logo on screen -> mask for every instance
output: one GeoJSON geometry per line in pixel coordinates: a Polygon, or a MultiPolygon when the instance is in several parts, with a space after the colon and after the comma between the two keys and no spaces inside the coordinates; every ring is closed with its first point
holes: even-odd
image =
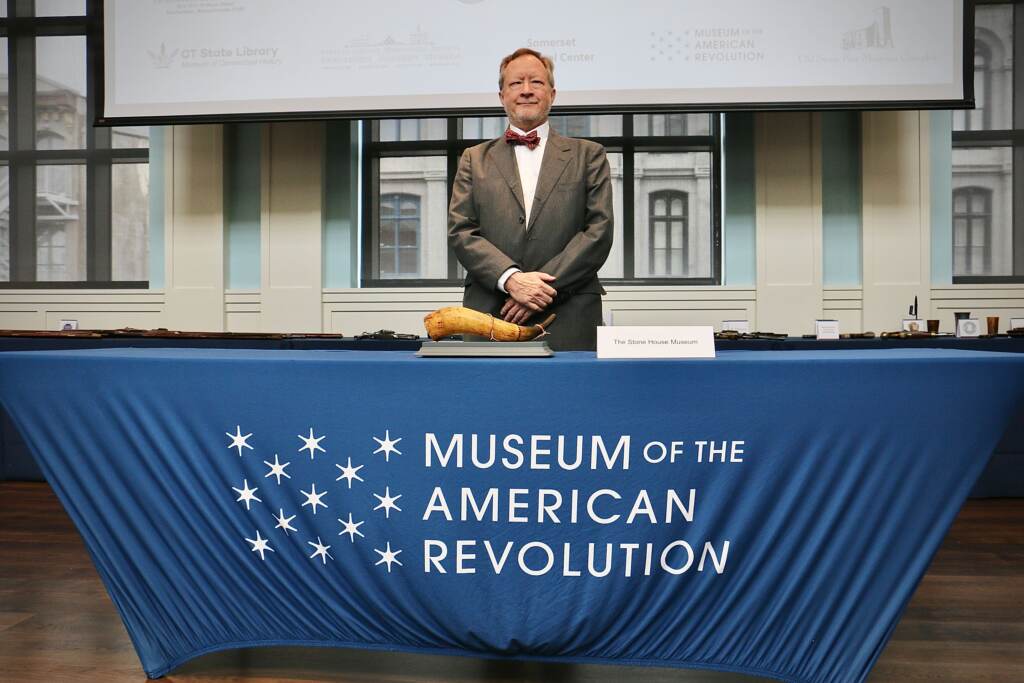
{"type": "Polygon", "coordinates": [[[178,55],[180,50],[176,48],[168,55],[165,44],[161,43],[159,52],[155,53],[150,50],[146,50],[155,68],[166,69],[173,65],[174,61],[178,55]]]}
{"type": "Polygon", "coordinates": [[[842,46],[843,50],[877,48],[894,48],[890,14],[890,9],[884,6],[875,9],[875,21],[866,27],[845,32],[842,37],[842,46]]]}

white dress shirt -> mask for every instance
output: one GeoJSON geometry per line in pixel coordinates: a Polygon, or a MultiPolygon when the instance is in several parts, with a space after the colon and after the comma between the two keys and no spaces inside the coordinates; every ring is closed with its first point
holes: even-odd
{"type": "MultiPolygon", "coordinates": [[[[520,144],[514,145],[514,150],[525,207],[525,216],[524,229],[529,226],[531,213],[545,147],[551,125],[546,122],[535,129],[539,138],[539,144],[532,150],[526,145],[520,144]]],[[[506,293],[505,284],[509,277],[516,272],[520,272],[519,268],[511,267],[502,274],[498,282],[498,287],[501,291],[506,293]]],[[[526,135],[530,131],[524,131],[510,124],[510,129],[517,134],[526,135]]]]}

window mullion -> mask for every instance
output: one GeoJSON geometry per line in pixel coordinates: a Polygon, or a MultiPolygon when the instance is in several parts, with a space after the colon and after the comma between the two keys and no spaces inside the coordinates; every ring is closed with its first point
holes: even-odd
{"type": "Polygon", "coordinates": [[[1013,46],[1013,91],[1011,119],[1014,132],[1011,172],[1013,173],[1012,196],[1013,225],[1012,230],[1013,259],[1012,272],[1016,277],[1024,277],[1024,148],[1022,144],[1020,131],[1024,130],[1024,69],[1020,60],[1024,55],[1024,51],[1021,47],[1024,37],[1024,11],[1018,2],[1012,9],[1014,17],[1013,26],[1014,35],[1013,46]]]}
{"type": "Polygon", "coordinates": [[[380,158],[371,154],[364,154],[363,171],[363,212],[365,224],[368,228],[369,238],[364,242],[362,274],[364,280],[375,281],[379,279],[379,252],[380,238],[379,219],[380,211],[379,203],[380,199],[379,170],[380,158]]]}
{"type": "MultiPolygon", "coordinates": [[[[112,136],[110,128],[93,126],[96,116],[97,83],[87,75],[86,88],[86,145],[88,157],[86,168],[86,202],[87,280],[91,282],[112,280],[112,181],[111,161],[107,153],[98,161],[94,150],[110,150],[112,136]]],[[[94,63],[96,56],[87,48],[86,60],[90,67],[86,74],[98,73],[94,63]]]]}
{"type": "Polygon", "coordinates": [[[1013,255],[1013,275],[1019,277],[1024,276],[1024,145],[1017,143],[1013,149],[1011,171],[1013,175],[1012,191],[1013,231],[1012,235],[1013,255]]]}
{"type": "Polygon", "coordinates": [[[112,186],[111,179],[112,171],[109,159],[98,160],[91,154],[86,166],[87,182],[86,202],[87,268],[87,280],[91,282],[112,280],[112,229],[111,220],[112,186]]]}
{"type": "Polygon", "coordinates": [[[31,161],[26,162],[18,152],[34,150],[35,124],[35,36],[15,33],[8,38],[11,42],[10,65],[10,83],[11,115],[9,119],[10,131],[10,148],[15,153],[11,161],[10,236],[11,282],[35,281],[36,277],[36,183],[35,164],[31,161]]]}
{"type": "MultiPolygon", "coordinates": [[[[710,214],[712,222],[712,277],[715,283],[720,284],[724,283],[724,276],[722,260],[724,211],[722,198],[723,188],[723,179],[722,175],[724,152],[722,140],[723,114],[711,116],[710,128],[713,138],[713,143],[711,147],[711,167],[710,171],[711,191],[711,201],[710,214]]],[[[688,234],[692,227],[688,220],[686,227],[688,234]]],[[[686,212],[689,217],[689,205],[686,212]]]]}
{"type": "MultiPolygon", "coordinates": [[[[447,170],[446,197],[450,205],[454,182],[457,173],[462,151],[460,135],[460,118],[450,116],[447,120],[447,170]]],[[[447,279],[456,281],[459,277],[459,263],[455,253],[449,244],[447,248],[447,279]]]]}
{"type": "Polygon", "coordinates": [[[623,278],[631,281],[635,276],[635,225],[634,195],[635,191],[634,170],[634,157],[636,149],[634,138],[633,115],[625,114],[622,121],[623,142],[622,149],[623,161],[622,199],[623,215],[620,219],[622,223],[623,255],[623,278]]]}

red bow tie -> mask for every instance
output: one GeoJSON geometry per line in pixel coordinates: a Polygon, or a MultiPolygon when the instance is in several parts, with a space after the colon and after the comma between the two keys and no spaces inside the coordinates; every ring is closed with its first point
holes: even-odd
{"type": "Polygon", "coordinates": [[[540,138],[535,129],[526,135],[518,134],[510,128],[506,130],[504,137],[507,143],[514,145],[524,145],[531,150],[535,149],[540,143],[540,138]]]}

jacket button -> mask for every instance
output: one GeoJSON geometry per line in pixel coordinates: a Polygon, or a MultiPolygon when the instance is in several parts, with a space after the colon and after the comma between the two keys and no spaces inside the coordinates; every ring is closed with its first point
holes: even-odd
{"type": "Polygon", "coordinates": [[[521,215],[521,216],[518,217],[518,221],[521,225],[522,224],[525,222],[525,217],[521,215]]]}

